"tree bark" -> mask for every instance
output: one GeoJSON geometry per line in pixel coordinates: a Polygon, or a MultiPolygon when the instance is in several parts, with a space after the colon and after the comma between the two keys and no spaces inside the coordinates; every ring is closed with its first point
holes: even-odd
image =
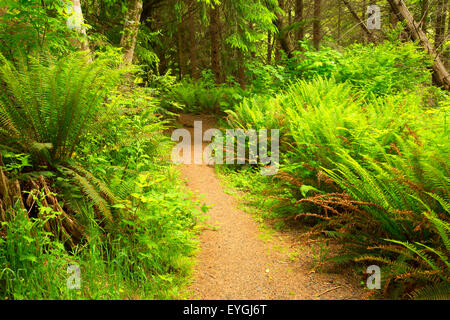
{"type": "MultiPolygon", "coordinates": [[[[303,17],[304,5],[303,0],[296,0],[295,9],[295,21],[301,23],[302,23],[303,19],[303,17]]],[[[304,37],[304,27],[303,25],[299,27],[295,35],[295,38],[297,46],[300,48],[298,43],[299,41],[303,41],[304,37]]]]}
{"type": "MultiPolygon", "coordinates": [[[[367,21],[366,17],[366,13],[367,9],[366,0],[362,0],[361,15],[361,22],[364,24],[365,21],[367,21]]],[[[361,28],[362,30],[361,34],[362,42],[365,43],[366,43],[370,36],[364,29],[365,28],[361,28]]]]}
{"type": "Polygon", "coordinates": [[[337,34],[337,42],[339,46],[341,43],[341,33],[342,15],[342,4],[339,0],[338,3],[338,17],[337,34]]]}
{"type": "Polygon", "coordinates": [[[140,19],[143,8],[143,0],[128,0],[128,10],[125,16],[125,19],[122,37],[121,36],[120,46],[124,48],[124,59],[123,63],[126,65],[130,65],[133,61],[134,54],[139,28],[140,23],[140,19]]]}
{"type": "Polygon", "coordinates": [[[269,66],[271,64],[272,60],[272,52],[273,48],[272,41],[272,36],[271,31],[268,31],[267,46],[267,55],[266,62],[269,66]]]}
{"type": "Polygon", "coordinates": [[[198,52],[196,36],[197,28],[197,17],[194,15],[192,19],[188,25],[189,25],[189,33],[190,51],[191,71],[191,75],[194,80],[198,80],[199,78],[198,61],[198,52]]]}
{"type": "MultiPolygon", "coordinates": [[[[285,26],[284,16],[280,13],[276,13],[277,18],[274,22],[278,30],[278,37],[277,37],[279,44],[284,52],[287,54],[288,58],[292,58],[293,47],[289,40],[288,35],[288,33],[284,30],[285,26]]],[[[285,9],[285,1],[283,0],[279,0],[278,2],[280,7],[284,12],[285,9]]]]}
{"type": "Polygon", "coordinates": [[[439,0],[437,5],[436,12],[435,36],[435,45],[436,51],[440,52],[440,48],[443,44],[445,40],[445,30],[447,11],[447,0],[439,0]]]}
{"type": "Polygon", "coordinates": [[[435,79],[438,85],[441,86],[447,90],[450,90],[450,76],[448,72],[439,57],[436,51],[430,43],[426,35],[419,26],[419,25],[414,19],[412,15],[402,0],[388,0],[389,3],[393,11],[399,20],[406,22],[406,28],[412,39],[420,42],[421,45],[425,48],[428,53],[434,60],[433,68],[434,74],[435,79]]]}
{"type": "Polygon", "coordinates": [[[67,25],[69,29],[73,29],[77,32],[80,33],[83,39],[81,40],[73,40],[74,45],[78,47],[82,50],[89,50],[88,42],[87,38],[86,29],[83,24],[84,20],[80,0],[72,0],[72,2],[67,2],[67,12],[69,16],[67,20],[67,25]]]}
{"type": "Polygon", "coordinates": [[[319,50],[321,39],[321,23],[320,19],[321,15],[321,0],[314,0],[314,11],[313,32],[313,43],[315,48],[319,50]]]}
{"type": "Polygon", "coordinates": [[[177,42],[178,58],[179,74],[181,80],[185,74],[186,76],[187,70],[187,65],[185,52],[186,50],[185,46],[184,31],[184,21],[180,21],[182,22],[178,24],[177,37],[177,42]]]}
{"type": "Polygon", "coordinates": [[[282,53],[281,46],[279,40],[280,39],[276,39],[274,43],[275,49],[275,60],[276,64],[280,64],[281,63],[282,53]]]}
{"type": "Polygon", "coordinates": [[[238,78],[241,89],[245,90],[245,85],[246,87],[245,80],[245,71],[244,60],[244,56],[241,50],[238,49],[238,55],[237,53],[238,61],[238,65],[239,63],[238,70],[238,78]]]}
{"type": "Polygon", "coordinates": [[[216,84],[222,83],[221,60],[221,56],[220,33],[220,13],[218,5],[215,5],[215,7],[209,9],[209,14],[210,22],[209,29],[211,44],[211,68],[215,76],[216,80],[216,84]]]}

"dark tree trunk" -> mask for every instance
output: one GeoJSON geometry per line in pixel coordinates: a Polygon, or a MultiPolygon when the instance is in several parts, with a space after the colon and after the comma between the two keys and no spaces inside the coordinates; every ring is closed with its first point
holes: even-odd
{"type": "Polygon", "coordinates": [[[191,71],[191,75],[194,80],[198,80],[199,78],[198,61],[198,56],[197,43],[196,36],[197,26],[195,18],[194,19],[191,23],[189,23],[190,28],[189,32],[190,48],[191,71]]]}
{"type": "Polygon", "coordinates": [[[279,39],[276,39],[274,44],[275,46],[275,60],[276,64],[279,64],[281,61],[282,54],[280,46],[279,39]]]}
{"type": "MultiPolygon", "coordinates": [[[[295,21],[298,22],[302,23],[304,16],[303,18],[304,5],[303,0],[296,0],[295,11],[295,21]]],[[[304,37],[304,27],[302,24],[298,29],[295,35],[295,38],[297,46],[300,48],[298,44],[299,41],[303,41],[304,37]]]]}
{"type": "Polygon", "coordinates": [[[245,74],[244,57],[242,51],[238,49],[238,55],[237,53],[238,61],[238,65],[239,63],[238,70],[238,78],[240,86],[243,89],[245,89],[245,74]]]}
{"type": "Polygon", "coordinates": [[[211,68],[215,76],[216,80],[216,84],[222,83],[221,66],[221,61],[220,30],[220,12],[217,4],[214,8],[210,8],[209,11],[210,24],[209,29],[211,44],[211,68]]]}
{"type": "Polygon", "coordinates": [[[341,1],[338,1],[338,17],[337,34],[337,42],[339,46],[341,42],[341,33],[342,15],[342,5],[341,1]]]}
{"type": "Polygon", "coordinates": [[[270,65],[272,61],[272,53],[273,49],[272,40],[272,35],[270,31],[268,32],[267,47],[267,56],[266,61],[268,65],[270,65]]]}
{"type": "Polygon", "coordinates": [[[320,22],[321,14],[321,0],[314,0],[314,11],[313,32],[313,43],[315,48],[319,50],[321,39],[321,20],[320,22]]]}
{"type": "Polygon", "coordinates": [[[185,0],[188,7],[188,11],[189,15],[185,24],[188,33],[186,39],[188,42],[188,47],[190,62],[190,73],[193,80],[198,80],[200,76],[199,72],[198,63],[198,45],[196,37],[198,30],[198,16],[196,11],[197,7],[197,0],[185,0]]]}
{"type": "Polygon", "coordinates": [[[185,39],[184,35],[185,25],[184,21],[180,21],[182,22],[178,25],[177,36],[177,46],[178,56],[179,74],[181,80],[185,74],[187,74],[186,47],[185,44],[185,39]]]}

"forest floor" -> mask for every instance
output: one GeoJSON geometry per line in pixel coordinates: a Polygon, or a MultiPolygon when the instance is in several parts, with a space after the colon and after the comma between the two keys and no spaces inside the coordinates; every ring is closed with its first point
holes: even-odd
{"type": "MultiPolygon", "coordinates": [[[[189,298],[206,300],[239,300],[306,299],[310,300],[325,299],[360,299],[365,295],[355,270],[311,271],[314,267],[314,256],[311,246],[301,244],[296,240],[299,231],[289,230],[278,231],[266,228],[249,213],[239,209],[239,200],[225,191],[222,181],[218,178],[213,166],[189,164],[180,166],[181,174],[189,189],[199,194],[201,201],[212,207],[207,213],[206,226],[199,235],[200,246],[193,274],[193,279],[188,288],[189,298]]],[[[201,119],[204,131],[215,126],[215,117],[205,116],[181,115],[178,122],[193,135],[193,122],[201,119]]]]}

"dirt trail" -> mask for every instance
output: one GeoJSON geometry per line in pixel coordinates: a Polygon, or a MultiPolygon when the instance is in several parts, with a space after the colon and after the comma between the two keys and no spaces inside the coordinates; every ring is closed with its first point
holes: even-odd
{"type": "MultiPolygon", "coordinates": [[[[226,194],[212,167],[205,165],[192,165],[181,165],[182,177],[190,189],[204,195],[203,202],[214,207],[207,214],[210,218],[207,223],[218,228],[208,228],[200,234],[200,250],[197,263],[194,272],[194,278],[188,289],[192,299],[228,300],[233,299],[254,299],[258,300],[271,299],[353,299],[361,297],[362,291],[355,282],[354,277],[349,277],[341,274],[321,273],[310,273],[311,265],[307,266],[311,256],[308,252],[301,252],[298,258],[292,259],[292,252],[296,252],[295,243],[277,233],[267,240],[259,229],[258,224],[251,215],[238,209],[238,202],[233,196],[226,194]]],[[[203,130],[214,127],[215,122],[214,118],[207,116],[201,116],[181,115],[179,121],[186,129],[190,130],[193,138],[193,120],[203,120],[203,130]]]]}

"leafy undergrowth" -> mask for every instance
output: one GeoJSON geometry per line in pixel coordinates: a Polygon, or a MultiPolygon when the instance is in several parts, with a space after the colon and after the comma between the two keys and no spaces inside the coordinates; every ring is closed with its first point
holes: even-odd
{"type": "Polygon", "coordinates": [[[216,85],[210,73],[204,72],[203,77],[195,82],[188,77],[177,83],[169,83],[170,76],[159,77],[160,81],[157,84],[159,87],[162,80],[166,85],[164,90],[159,90],[159,94],[164,108],[168,110],[179,111],[180,109],[184,113],[192,113],[197,114],[201,113],[216,114],[221,114],[225,110],[240,102],[247,93],[236,85],[228,85],[224,84],[216,87],[216,85]]]}
{"type": "Polygon", "coordinates": [[[0,137],[2,145],[0,161],[1,184],[0,223],[0,297],[6,299],[172,299],[183,297],[182,288],[188,278],[196,245],[193,235],[196,231],[198,204],[179,182],[178,173],[167,156],[173,144],[163,133],[167,123],[158,116],[159,102],[145,88],[117,89],[121,71],[108,59],[99,58],[92,62],[80,53],[58,60],[35,59],[31,64],[17,67],[4,59],[0,70],[1,84],[5,89],[0,99],[0,137]],[[80,266],[81,289],[70,289],[66,281],[73,280],[70,265],[80,266]]]}
{"type": "Polygon", "coordinates": [[[247,129],[280,128],[280,171],[273,177],[250,179],[249,168],[237,171],[243,176],[237,180],[254,193],[264,193],[264,184],[270,185],[270,192],[265,192],[263,201],[270,206],[270,212],[314,224],[311,230],[342,241],[344,249],[340,257],[334,260],[339,263],[355,262],[379,264],[382,270],[382,282],[385,296],[396,298],[446,298],[449,291],[448,239],[450,230],[448,204],[449,181],[448,162],[448,131],[446,119],[448,111],[448,96],[444,94],[435,107],[424,106],[422,94],[410,92],[390,94],[380,98],[357,90],[349,84],[319,78],[309,82],[300,80],[282,93],[270,98],[247,98],[233,110],[228,110],[230,127],[247,129]]]}
{"type": "MultiPolygon", "coordinates": [[[[196,243],[192,240],[195,227],[196,203],[188,198],[186,191],[178,185],[171,169],[159,167],[157,172],[159,176],[158,185],[150,188],[140,196],[142,201],[149,201],[119,223],[115,234],[105,234],[95,221],[93,208],[83,208],[78,219],[84,222],[87,241],[68,251],[62,242],[55,240],[53,234],[45,230],[44,224],[58,213],[47,212],[46,219],[27,219],[20,208],[16,208],[15,215],[2,225],[7,229],[4,239],[0,239],[0,294],[3,299],[166,299],[179,299],[183,297],[183,289],[190,275],[196,243]],[[80,267],[81,289],[69,289],[67,283],[72,275],[67,270],[72,264],[80,267]]],[[[42,206],[43,211],[49,209],[42,206]]]]}

